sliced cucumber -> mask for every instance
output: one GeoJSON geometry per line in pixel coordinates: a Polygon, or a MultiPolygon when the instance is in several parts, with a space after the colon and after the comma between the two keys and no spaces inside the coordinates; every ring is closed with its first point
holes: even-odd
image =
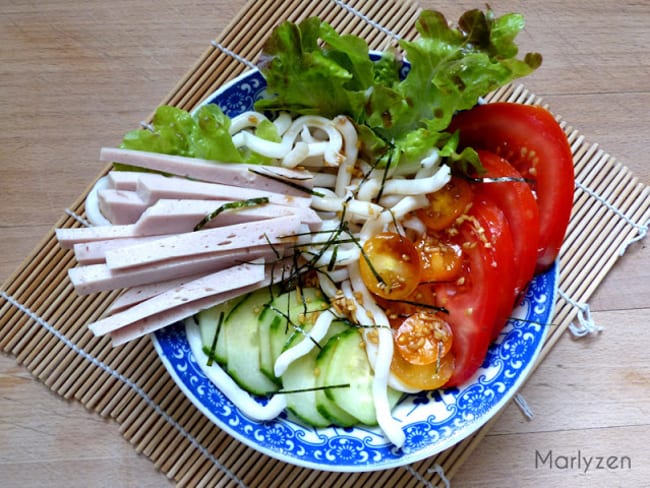
{"type": "Polygon", "coordinates": [[[259,359],[260,369],[270,378],[277,381],[274,371],[275,362],[290,340],[298,334],[303,334],[296,330],[296,325],[300,326],[305,332],[309,331],[313,325],[316,312],[327,309],[329,304],[318,288],[304,288],[302,292],[302,297],[295,290],[284,293],[274,298],[270,305],[263,313],[260,318],[259,327],[260,355],[259,359]]]}
{"type": "Polygon", "coordinates": [[[203,350],[209,358],[211,357],[221,365],[225,365],[226,361],[226,345],[223,324],[226,318],[242,299],[242,296],[234,299],[198,312],[195,317],[196,321],[199,326],[200,333],[203,346],[203,350]]]}
{"type": "MultiPolygon", "coordinates": [[[[204,351],[218,362],[242,388],[253,394],[260,395],[278,391],[280,387],[287,391],[301,390],[295,393],[286,393],[287,409],[300,420],[314,427],[333,425],[349,427],[359,424],[376,425],[377,421],[372,391],[374,378],[359,330],[343,322],[335,320],[321,341],[321,348],[315,348],[289,365],[280,379],[274,376],[275,362],[282,352],[302,341],[313,326],[319,311],[327,309],[330,305],[317,288],[302,289],[302,297],[295,290],[274,296],[277,290],[262,289],[198,313],[196,319],[199,325],[204,351]]],[[[389,389],[388,394],[391,407],[399,401],[400,393],[389,389]]]]}
{"type": "Polygon", "coordinates": [[[273,362],[271,358],[270,334],[271,326],[276,318],[276,314],[272,311],[270,307],[265,307],[258,319],[258,339],[260,346],[259,359],[260,369],[270,380],[277,381],[273,371],[273,362]]]}
{"type": "MultiPolygon", "coordinates": [[[[373,395],[373,388],[374,374],[368,360],[364,342],[358,330],[352,329],[336,336],[336,347],[332,350],[330,360],[321,372],[324,384],[349,384],[349,388],[333,388],[325,390],[325,395],[339,407],[347,413],[367,425],[377,425],[377,418],[373,395]]],[[[390,388],[388,394],[391,407],[397,403],[401,395],[390,388]]]]}
{"type": "Polygon", "coordinates": [[[240,386],[253,394],[261,395],[279,390],[279,384],[268,378],[260,369],[259,361],[260,355],[260,343],[258,333],[258,318],[263,308],[271,299],[268,289],[262,289],[249,294],[233,308],[222,325],[224,330],[226,347],[226,365],[227,371],[240,386]]]}
{"type": "MultiPolygon", "coordinates": [[[[315,374],[316,366],[316,359],[320,351],[318,348],[313,348],[309,353],[290,364],[282,376],[283,389],[288,391],[305,390],[298,393],[286,393],[287,408],[302,421],[314,427],[328,427],[332,422],[318,411],[316,401],[316,378],[315,374]]],[[[320,344],[326,344],[330,338],[351,327],[342,321],[333,321],[320,344]]]]}
{"type": "Polygon", "coordinates": [[[345,381],[339,378],[331,382],[326,378],[326,373],[331,364],[336,350],[341,339],[350,334],[358,335],[357,330],[351,329],[338,334],[329,339],[317,356],[316,361],[316,368],[314,372],[316,379],[316,385],[319,389],[315,392],[316,407],[318,412],[324,417],[328,419],[330,423],[342,427],[350,427],[356,425],[360,422],[358,418],[348,413],[334,402],[327,393],[332,390],[339,389],[346,391],[350,389],[346,387],[340,388],[326,388],[335,385],[345,384],[345,381]]]}

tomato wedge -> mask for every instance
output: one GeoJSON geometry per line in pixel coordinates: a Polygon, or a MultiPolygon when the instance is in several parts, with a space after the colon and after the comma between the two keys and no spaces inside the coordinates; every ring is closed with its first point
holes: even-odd
{"type": "Polygon", "coordinates": [[[444,308],[448,311],[447,320],[453,332],[452,353],[455,359],[454,372],[445,386],[455,386],[461,384],[471,377],[483,362],[489,345],[497,330],[501,329],[512,309],[512,299],[514,292],[514,262],[512,258],[512,241],[507,222],[503,214],[495,204],[486,201],[475,201],[467,217],[458,227],[458,235],[453,238],[463,249],[464,257],[463,270],[459,279],[455,281],[432,285],[436,295],[436,305],[444,308]]]}
{"type": "Polygon", "coordinates": [[[486,195],[478,202],[473,205],[478,205],[475,211],[475,215],[484,232],[482,239],[490,243],[488,249],[491,253],[492,259],[491,266],[496,269],[499,276],[498,281],[489,285],[497,289],[496,310],[496,317],[494,321],[490,340],[494,340],[498,336],[508,319],[512,314],[514,304],[517,273],[514,258],[514,247],[512,235],[508,221],[505,214],[493,200],[486,195]]]}
{"type": "Polygon", "coordinates": [[[535,271],[537,258],[537,244],[539,240],[539,215],[537,203],[529,185],[516,179],[521,179],[521,174],[512,167],[506,160],[491,152],[479,150],[478,154],[482,164],[486,171],[481,177],[487,181],[501,178],[507,180],[478,183],[473,186],[476,199],[488,199],[495,203],[503,212],[508,222],[513,242],[513,255],[515,271],[515,302],[523,294],[535,271]]]}
{"type": "Polygon", "coordinates": [[[574,185],[574,171],[572,153],[566,135],[551,113],[542,107],[505,102],[480,105],[456,115],[452,121],[448,130],[452,132],[459,131],[461,145],[494,152],[510,162],[525,178],[531,181],[531,186],[536,195],[539,211],[540,226],[536,271],[543,271],[553,263],[559,252],[568,225],[573,201],[574,185]]]}

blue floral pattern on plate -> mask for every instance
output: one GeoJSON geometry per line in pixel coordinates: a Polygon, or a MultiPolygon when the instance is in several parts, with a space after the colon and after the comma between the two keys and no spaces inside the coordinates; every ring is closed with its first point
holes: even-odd
{"type": "MultiPolygon", "coordinates": [[[[170,375],[195,406],[217,425],[245,444],[274,458],[297,465],[331,471],[365,471],[391,468],[411,463],[433,455],[461,441],[483,425],[512,398],[530,371],[542,348],[552,314],[557,286],[557,264],[548,271],[534,278],[520,306],[513,311],[513,317],[490,348],[482,366],[468,382],[460,387],[405,396],[392,413],[403,425],[406,441],[402,449],[398,449],[387,441],[378,428],[367,427],[315,429],[302,424],[286,413],[271,421],[256,422],[243,415],[204,374],[188,341],[185,325],[180,323],[158,331],[152,336],[155,347],[170,375]]],[[[259,72],[249,72],[237,78],[210,97],[203,103],[218,103],[230,117],[252,108],[254,101],[264,95],[265,83],[259,72]]]]}

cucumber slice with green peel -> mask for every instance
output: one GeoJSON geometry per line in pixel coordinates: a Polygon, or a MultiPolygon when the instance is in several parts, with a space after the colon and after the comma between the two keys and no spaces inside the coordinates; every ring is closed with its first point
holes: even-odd
{"type": "MultiPolygon", "coordinates": [[[[221,365],[242,389],[256,395],[265,395],[282,390],[286,391],[287,409],[302,422],[314,427],[338,426],[351,427],[359,424],[376,425],[377,421],[372,390],[374,375],[368,360],[362,336],[358,329],[341,320],[334,320],[323,338],[311,351],[289,364],[281,378],[274,377],[274,365],[283,352],[305,340],[320,312],[329,308],[329,303],[318,288],[302,289],[302,296],[296,290],[275,296],[276,290],[262,289],[200,312],[194,316],[199,326],[204,351],[221,365]]],[[[391,408],[400,400],[401,394],[389,388],[388,397],[391,408]]]]}
{"type": "Polygon", "coordinates": [[[263,308],[272,298],[268,289],[262,289],[247,295],[228,315],[222,326],[224,333],[226,349],[226,370],[235,381],[244,389],[253,394],[262,395],[279,390],[280,385],[269,378],[261,371],[259,363],[260,351],[260,343],[258,333],[258,318],[263,308]]]}
{"type": "MultiPolygon", "coordinates": [[[[316,399],[316,359],[320,351],[320,348],[314,348],[307,354],[292,362],[282,376],[283,390],[288,391],[305,390],[298,393],[286,393],[287,409],[302,421],[314,427],[328,427],[332,422],[329,418],[325,417],[318,411],[316,399]]],[[[350,328],[348,324],[341,321],[334,321],[330,325],[327,333],[321,341],[321,344],[326,344],[330,338],[350,328]]]]}
{"type": "Polygon", "coordinates": [[[260,346],[259,358],[260,370],[270,379],[274,381],[278,381],[273,372],[273,362],[271,358],[271,348],[270,344],[271,340],[270,336],[271,326],[276,316],[270,308],[271,307],[266,307],[259,316],[258,323],[258,339],[260,346]]]}
{"type": "Polygon", "coordinates": [[[335,390],[339,390],[346,392],[351,388],[345,387],[327,388],[337,385],[341,385],[346,383],[342,378],[338,378],[331,382],[327,379],[326,374],[331,364],[338,346],[341,339],[350,334],[354,334],[360,337],[358,331],[354,329],[349,329],[330,338],[320,351],[316,358],[316,367],[314,372],[316,380],[316,385],[319,389],[315,393],[316,407],[318,412],[324,417],[328,419],[330,423],[342,427],[351,427],[360,423],[360,420],[343,409],[332,400],[328,392],[335,390]]]}
{"type": "MultiPolygon", "coordinates": [[[[358,330],[354,329],[342,333],[335,337],[337,346],[332,350],[330,360],[321,371],[323,384],[333,384],[338,383],[349,384],[349,388],[333,388],[325,390],[324,394],[340,408],[350,415],[356,418],[362,423],[370,426],[377,425],[377,418],[373,394],[373,388],[374,374],[368,360],[364,341],[358,330]]],[[[389,403],[392,408],[399,400],[401,394],[388,388],[389,403]]]]}
{"type": "Polygon", "coordinates": [[[270,304],[260,317],[259,327],[260,355],[259,361],[262,372],[272,379],[277,380],[274,371],[275,362],[295,333],[304,336],[303,332],[297,330],[298,325],[305,333],[310,330],[317,316],[317,312],[324,310],[329,307],[329,303],[318,288],[304,288],[301,295],[295,290],[284,293],[274,298],[270,304]]]}
{"type": "Polygon", "coordinates": [[[242,299],[242,296],[218,305],[202,310],[195,315],[195,319],[198,325],[203,346],[203,350],[209,358],[215,359],[218,364],[225,365],[226,361],[226,347],[223,324],[226,318],[242,299]]]}

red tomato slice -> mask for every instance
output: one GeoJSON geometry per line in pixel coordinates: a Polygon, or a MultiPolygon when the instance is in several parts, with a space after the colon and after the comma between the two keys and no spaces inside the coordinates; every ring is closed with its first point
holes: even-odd
{"type": "Polygon", "coordinates": [[[454,373],[445,386],[454,386],[464,383],[481,366],[490,343],[495,334],[495,330],[500,330],[512,310],[512,301],[514,285],[514,275],[512,255],[512,241],[507,222],[503,214],[495,204],[487,201],[475,201],[469,213],[469,217],[458,227],[459,233],[454,239],[463,247],[464,255],[463,273],[458,281],[433,285],[436,295],[436,305],[448,309],[447,320],[453,331],[452,353],[455,359],[454,373]]]}
{"type": "Polygon", "coordinates": [[[541,271],[549,267],[557,257],[566,232],[572,207],[574,188],[574,173],[572,153],[566,135],[552,115],[542,107],[501,102],[477,106],[455,116],[448,130],[452,132],[459,130],[462,145],[491,151],[508,160],[521,174],[524,178],[531,180],[531,185],[537,197],[540,225],[537,265],[537,270],[541,271]]]}
{"type": "MultiPolygon", "coordinates": [[[[537,244],[539,240],[539,214],[536,200],[528,184],[517,181],[494,182],[478,183],[474,185],[475,198],[479,200],[487,198],[496,204],[504,213],[509,225],[513,242],[513,253],[515,272],[515,298],[513,305],[524,292],[535,271],[537,256],[537,244]]],[[[487,151],[479,150],[478,153],[482,164],[486,171],[482,178],[509,178],[518,179],[522,176],[505,159],[487,151]]]]}
{"type": "Polygon", "coordinates": [[[492,267],[497,270],[499,277],[497,281],[488,285],[495,288],[498,293],[496,306],[497,310],[490,339],[493,340],[498,336],[508,319],[512,314],[514,303],[517,274],[514,258],[514,247],[511,229],[505,214],[492,199],[484,195],[475,211],[475,216],[485,232],[484,238],[490,243],[489,249],[492,253],[492,267]]]}

